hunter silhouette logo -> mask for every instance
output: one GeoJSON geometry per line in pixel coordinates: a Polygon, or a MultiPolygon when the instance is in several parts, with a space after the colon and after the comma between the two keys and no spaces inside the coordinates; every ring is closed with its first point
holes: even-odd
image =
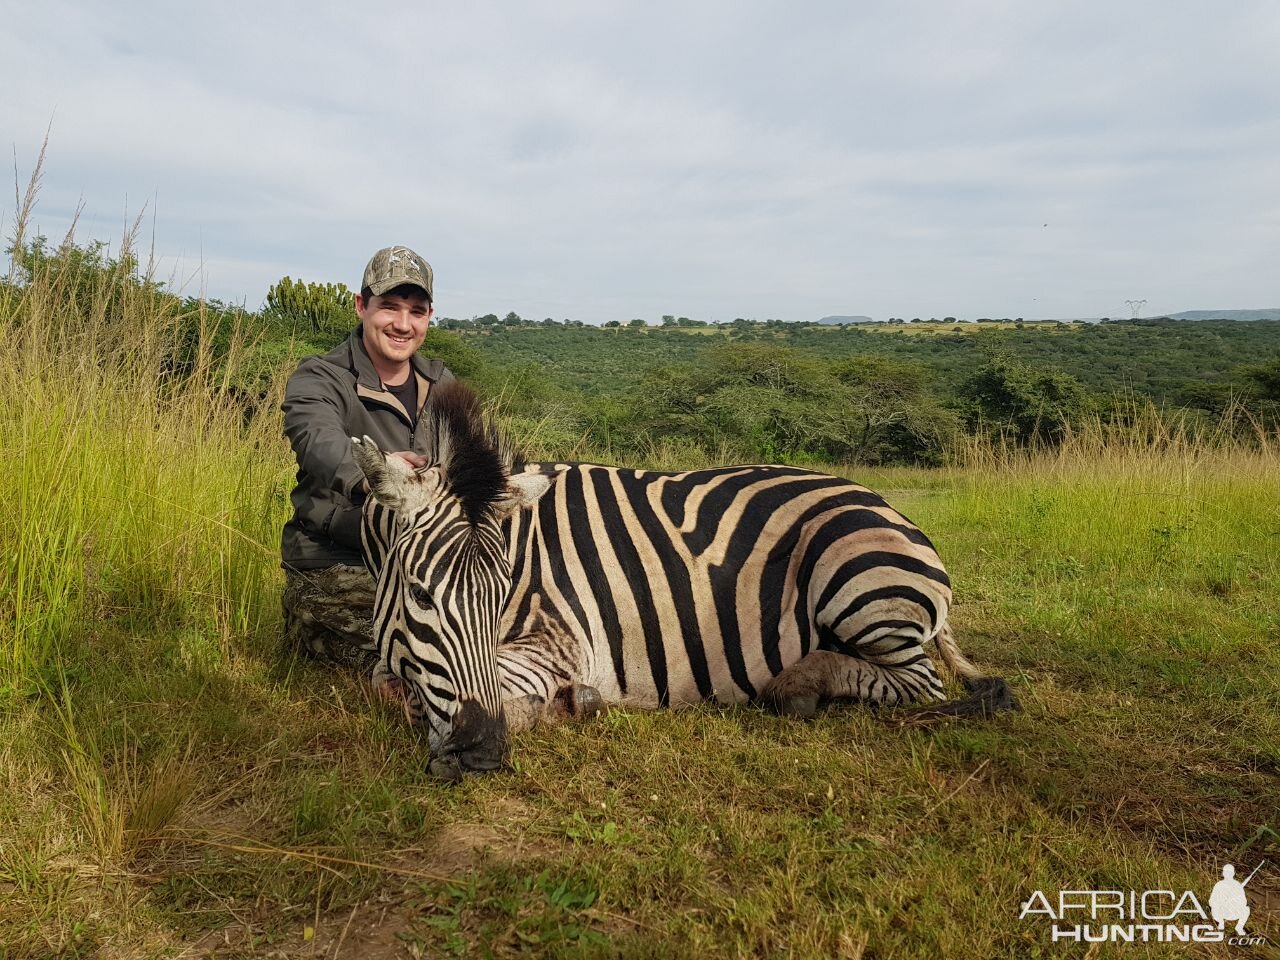
{"type": "Polygon", "coordinates": [[[1265,937],[1248,933],[1244,927],[1251,914],[1245,888],[1264,865],[1264,860],[1242,881],[1236,879],[1234,865],[1225,863],[1208,899],[1207,911],[1193,891],[1185,890],[1180,893],[1170,889],[1128,890],[1059,890],[1055,900],[1050,900],[1043,891],[1037,890],[1021,905],[1020,920],[1039,917],[1052,921],[1051,936],[1053,941],[1132,943],[1223,942],[1232,946],[1251,946],[1266,943],[1265,937]],[[1227,930],[1227,923],[1234,924],[1234,930],[1227,930]]]}
{"type": "Polygon", "coordinates": [[[1235,880],[1235,867],[1231,864],[1225,864],[1222,869],[1222,879],[1216,883],[1210,896],[1209,903],[1213,919],[1218,923],[1219,928],[1223,929],[1228,921],[1236,922],[1235,933],[1240,936],[1246,936],[1244,925],[1251,914],[1244,888],[1263,865],[1261,864],[1242,882],[1235,880]]]}

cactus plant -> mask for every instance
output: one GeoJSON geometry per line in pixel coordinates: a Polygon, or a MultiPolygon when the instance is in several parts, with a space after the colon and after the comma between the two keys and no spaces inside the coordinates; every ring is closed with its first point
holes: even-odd
{"type": "Polygon", "coordinates": [[[286,276],[270,288],[266,297],[266,313],[296,335],[305,334],[345,333],[355,321],[352,292],[343,283],[309,283],[286,276]]]}

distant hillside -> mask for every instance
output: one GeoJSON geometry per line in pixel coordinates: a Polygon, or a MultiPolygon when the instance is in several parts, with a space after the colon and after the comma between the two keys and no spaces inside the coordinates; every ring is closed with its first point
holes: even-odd
{"type": "Polygon", "coordinates": [[[1171,319],[1182,320],[1199,320],[1222,319],[1247,321],[1260,320],[1280,320],[1280,307],[1276,308],[1232,310],[1193,310],[1164,315],[1171,319]]]}
{"type": "Polygon", "coordinates": [[[872,317],[861,315],[852,315],[848,316],[828,316],[821,318],[818,322],[819,324],[828,325],[867,323],[875,322],[872,317]]]}

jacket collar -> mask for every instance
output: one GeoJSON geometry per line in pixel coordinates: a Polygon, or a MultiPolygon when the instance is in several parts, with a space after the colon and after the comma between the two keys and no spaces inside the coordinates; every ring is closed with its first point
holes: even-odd
{"type": "MultiPolygon", "coordinates": [[[[401,415],[406,422],[412,423],[414,418],[410,416],[396,397],[384,388],[363,343],[363,326],[359,323],[344,342],[325,357],[344,367],[356,378],[356,395],[387,406],[401,415]]],[[[439,378],[444,368],[442,360],[424,358],[416,353],[409,359],[413,374],[418,380],[418,414],[424,406],[431,387],[439,378]]]]}

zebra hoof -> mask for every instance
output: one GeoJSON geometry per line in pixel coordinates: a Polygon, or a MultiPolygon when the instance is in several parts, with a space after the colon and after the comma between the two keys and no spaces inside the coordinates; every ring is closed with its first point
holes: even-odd
{"type": "Polygon", "coordinates": [[[463,778],[463,769],[456,754],[450,754],[445,756],[432,758],[429,763],[428,770],[431,775],[443,781],[453,784],[459,783],[463,778]]]}
{"type": "Polygon", "coordinates": [[[592,686],[574,683],[561,688],[556,694],[556,704],[566,715],[575,719],[587,719],[595,717],[604,712],[605,704],[598,690],[592,686]]]}
{"type": "Polygon", "coordinates": [[[777,699],[773,703],[774,711],[780,715],[808,719],[816,717],[819,701],[818,695],[795,695],[777,699]]]}

